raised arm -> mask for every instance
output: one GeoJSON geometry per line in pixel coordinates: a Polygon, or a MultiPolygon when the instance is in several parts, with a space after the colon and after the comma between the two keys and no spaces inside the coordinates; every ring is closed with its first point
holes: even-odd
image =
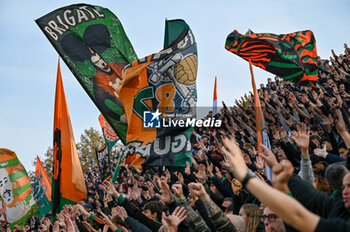
{"type": "Polygon", "coordinates": [[[308,182],[312,185],[314,182],[314,176],[312,168],[312,166],[309,155],[309,137],[310,131],[309,127],[307,130],[305,123],[302,123],[302,127],[297,126],[298,131],[297,134],[292,136],[292,138],[296,143],[300,149],[302,158],[300,165],[301,169],[301,173],[302,179],[303,179],[308,182]]]}
{"type": "Polygon", "coordinates": [[[265,204],[280,217],[287,223],[291,225],[297,229],[303,231],[314,231],[319,223],[320,217],[312,213],[302,206],[299,202],[285,194],[267,185],[266,183],[262,182],[256,178],[249,178],[248,172],[248,168],[245,163],[240,149],[234,140],[228,138],[224,138],[223,142],[225,146],[224,151],[225,155],[230,161],[232,165],[232,170],[239,181],[246,184],[249,190],[261,201],[265,204]]]}

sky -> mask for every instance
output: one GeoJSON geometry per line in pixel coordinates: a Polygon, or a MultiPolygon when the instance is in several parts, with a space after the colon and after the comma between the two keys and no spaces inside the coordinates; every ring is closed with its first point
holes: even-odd
{"type": "MultiPolygon", "coordinates": [[[[244,34],[249,28],[256,32],[266,32],[278,34],[284,34],[302,30],[313,30],[316,39],[318,55],[324,58],[329,58],[332,48],[338,54],[344,51],[344,43],[350,44],[350,13],[350,2],[346,0],[330,1],[319,0],[315,1],[296,0],[288,1],[269,0],[265,1],[207,0],[180,0],[174,1],[160,0],[148,1],[137,0],[131,1],[101,0],[84,2],[109,8],[120,20],[139,58],[160,51],[163,45],[165,19],[184,19],[192,29],[198,45],[198,73],[197,78],[198,106],[212,106],[214,78],[218,76],[218,102],[224,101],[230,107],[236,99],[252,90],[248,63],[224,49],[225,38],[235,29],[244,34]]],[[[54,103],[54,98],[58,55],[34,21],[36,19],[58,8],[80,2],[62,0],[58,1],[44,1],[38,0],[28,1],[20,0],[4,1],[0,2],[0,52],[0,147],[15,151],[27,170],[36,170],[32,163],[37,154],[42,158],[48,147],[52,147],[54,103]]],[[[100,113],[68,68],[61,62],[62,77],[76,143],[80,141],[80,135],[90,127],[100,130],[98,119],[100,113]]],[[[254,68],[256,83],[266,83],[266,78],[275,76],[257,68],[254,68]]]]}

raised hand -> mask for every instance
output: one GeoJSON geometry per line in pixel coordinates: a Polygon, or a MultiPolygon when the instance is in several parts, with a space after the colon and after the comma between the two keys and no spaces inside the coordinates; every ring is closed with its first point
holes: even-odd
{"type": "Polygon", "coordinates": [[[161,181],[159,177],[155,175],[153,179],[153,182],[159,187],[157,188],[161,188],[161,181]]]}
{"type": "Polygon", "coordinates": [[[101,211],[100,213],[104,218],[105,222],[107,223],[109,227],[112,231],[116,231],[117,230],[117,226],[112,222],[110,218],[101,211]]]}
{"type": "Polygon", "coordinates": [[[213,163],[211,163],[209,164],[207,160],[206,164],[207,162],[207,171],[208,175],[210,178],[213,177],[213,163]]]}
{"type": "Polygon", "coordinates": [[[205,182],[206,180],[206,173],[205,169],[206,169],[204,164],[199,164],[199,169],[197,173],[194,173],[194,175],[200,180],[198,181],[205,182]]]}
{"type": "Polygon", "coordinates": [[[231,138],[225,137],[223,140],[224,146],[225,146],[223,150],[225,155],[226,159],[230,161],[231,165],[230,168],[231,170],[238,179],[240,181],[242,181],[248,171],[248,168],[244,161],[242,152],[235,140],[231,138]]]}
{"type": "Polygon", "coordinates": [[[117,192],[112,182],[111,181],[107,181],[103,183],[104,187],[104,190],[110,195],[116,198],[118,198],[120,194],[117,192]]]}
{"type": "Polygon", "coordinates": [[[118,215],[121,219],[124,223],[125,221],[128,217],[128,215],[126,211],[123,207],[119,206],[117,206],[116,208],[115,206],[116,215],[118,215]]]}
{"type": "Polygon", "coordinates": [[[177,176],[180,184],[184,184],[184,178],[181,172],[179,172],[177,176]]]}
{"type": "Polygon", "coordinates": [[[263,170],[264,168],[264,162],[263,158],[259,155],[257,156],[256,157],[256,161],[254,161],[254,163],[258,170],[263,170]]]}
{"type": "Polygon", "coordinates": [[[296,135],[292,135],[292,137],[291,137],[296,143],[300,149],[303,157],[308,157],[309,155],[308,151],[309,145],[309,140],[310,128],[307,129],[305,123],[302,123],[302,127],[297,126],[298,131],[296,135]]]}
{"type": "MultiPolygon", "coordinates": [[[[59,232],[59,228],[60,230],[59,226],[59,222],[57,221],[56,221],[53,226],[53,230],[51,231],[55,232],[59,232]]],[[[44,230],[45,231],[48,229],[44,230]]]]}
{"type": "Polygon", "coordinates": [[[224,169],[229,170],[231,166],[230,161],[226,159],[225,155],[224,157],[224,160],[220,162],[221,165],[224,169]]]}
{"type": "Polygon", "coordinates": [[[162,224],[165,226],[164,231],[169,232],[176,232],[179,224],[187,217],[186,213],[186,209],[183,207],[179,207],[179,206],[175,208],[175,209],[172,213],[172,214],[167,217],[165,213],[163,211],[162,216],[162,224]]]}
{"type": "Polygon", "coordinates": [[[160,183],[161,195],[157,193],[155,195],[163,202],[169,204],[167,203],[172,203],[174,200],[171,192],[170,189],[169,185],[163,180],[160,183]]]}
{"type": "Polygon", "coordinates": [[[336,118],[335,120],[338,132],[341,133],[345,131],[346,131],[346,125],[344,120],[343,117],[342,113],[340,109],[336,109],[335,114],[336,114],[336,118]]]}
{"type": "Polygon", "coordinates": [[[182,186],[181,184],[173,184],[172,187],[172,189],[175,195],[178,199],[182,200],[184,197],[182,186]]]}
{"type": "Polygon", "coordinates": [[[166,178],[166,182],[169,183],[170,183],[171,177],[170,173],[168,169],[166,169],[165,172],[166,178]]]}
{"type": "Polygon", "coordinates": [[[134,187],[135,200],[142,198],[141,197],[141,190],[136,184],[134,187]]]}
{"type": "Polygon", "coordinates": [[[66,230],[66,225],[64,220],[64,216],[60,213],[55,215],[57,216],[56,217],[59,223],[59,226],[65,228],[66,230]]]}
{"type": "Polygon", "coordinates": [[[201,199],[206,198],[210,198],[206,191],[204,187],[201,183],[190,183],[188,186],[193,197],[194,196],[195,196],[201,199]]]}
{"type": "Polygon", "coordinates": [[[329,114],[328,117],[323,115],[321,116],[322,118],[322,124],[326,126],[327,126],[328,133],[329,132],[333,131],[332,130],[332,127],[334,122],[333,118],[331,114],[329,114]]]}
{"type": "Polygon", "coordinates": [[[268,165],[268,166],[272,168],[277,164],[278,164],[277,160],[275,156],[271,150],[269,148],[262,144],[260,144],[263,150],[263,153],[258,154],[264,159],[264,160],[268,165]]]}
{"type": "Polygon", "coordinates": [[[186,175],[190,175],[191,174],[190,163],[187,161],[186,160],[186,165],[185,170],[184,170],[186,175]]]}
{"type": "Polygon", "coordinates": [[[326,158],[326,157],[328,153],[326,149],[326,144],[325,144],[322,149],[318,148],[315,148],[314,150],[314,154],[319,157],[326,158]]]}
{"type": "Polygon", "coordinates": [[[273,167],[273,178],[272,183],[273,187],[285,193],[287,193],[289,192],[288,183],[289,179],[292,175],[294,171],[294,168],[290,161],[286,160],[282,160],[281,162],[273,167]]]}
{"type": "Polygon", "coordinates": [[[67,230],[70,231],[75,232],[75,227],[72,221],[69,216],[69,214],[63,213],[62,213],[64,217],[65,221],[65,223],[67,226],[67,230]]]}
{"type": "Polygon", "coordinates": [[[85,206],[83,206],[79,204],[78,204],[75,206],[77,210],[78,210],[84,215],[88,217],[89,215],[89,214],[84,207],[85,206]]]}

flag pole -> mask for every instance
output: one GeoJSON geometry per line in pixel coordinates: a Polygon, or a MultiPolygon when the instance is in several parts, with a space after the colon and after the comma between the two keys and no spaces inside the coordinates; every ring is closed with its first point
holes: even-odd
{"type": "Polygon", "coordinates": [[[257,92],[255,81],[252,64],[251,65],[251,61],[249,58],[249,64],[251,76],[252,85],[254,96],[254,101],[255,115],[256,127],[257,139],[258,149],[258,153],[261,153],[262,151],[261,145],[260,145],[262,142],[262,138],[261,131],[263,126],[263,122],[261,106],[259,96],[257,92]]]}
{"type": "MultiPolygon", "coordinates": [[[[213,114],[212,118],[214,118],[217,113],[217,76],[215,76],[214,86],[213,101],[213,105],[212,114],[213,114]]],[[[209,130],[209,139],[208,141],[210,146],[211,137],[212,133],[212,127],[210,127],[209,130]]]]}
{"type": "MultiPolygon", "coordinates": [[[[249,58],[249,63],[251,75],[252,84],[254,96],[254,107],[255,111],[256,127],[257,140],[258,148],[258,154],[262,153],[263,151],[261,144],[263,144],[266,146],[270,149],[271,149],[271,147],[266,129],[265,122],[263,114],[261,107],[259,96],[257,91],[255,82],[252,64],[250,59],[249,58]]],[[[272,179],[272,170],[264,161],[264,169],[266,177],[271,181],[272,179]]]]}

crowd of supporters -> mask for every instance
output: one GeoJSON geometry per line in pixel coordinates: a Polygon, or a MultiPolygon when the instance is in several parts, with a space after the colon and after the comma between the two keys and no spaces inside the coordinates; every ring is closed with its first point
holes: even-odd
{"type": "MultiPolygon", "coordinates": [[[[57,216],[57,221],[52,223],[50,214],[39,220],[34,215],[20,231],[129,231],[242,231],[350,231],[350,162],[349,158],[350,138],[349,130],[350,126],[350,50],[345,43],[345,54],[337,55],[332,51],[332,57],[328,60],[319,59],[319,82],[325,90],[301,87],[275,77],[274,81],[269,78],[266,85],[261,84],[258,91],[270,141],[271,149],[263,145],[263,152],[258,155],[253,96],[248,94],[236,101],[233,107],[224,106],[215,117],[223,121],[222,127],[218,129],[201,127],[194,130],[191,139],[193,151],[192,162],[187,164],[186,168],[178,170],[156,167],[145,170],[139,170],[129,167],[122,167],[116,183],[101,182],[98,169],[86,171],[85,176],[88,194],[85,200],[74,206],[67,205],[57,216]],[[267,164],[273,171],[272,183],[267,177],[266,168],[267,164]]],[[[0,231],[10,230],[3,227],[0,231]]],[[[207,117],[213,116],[211,111],[207,117]]]]}

